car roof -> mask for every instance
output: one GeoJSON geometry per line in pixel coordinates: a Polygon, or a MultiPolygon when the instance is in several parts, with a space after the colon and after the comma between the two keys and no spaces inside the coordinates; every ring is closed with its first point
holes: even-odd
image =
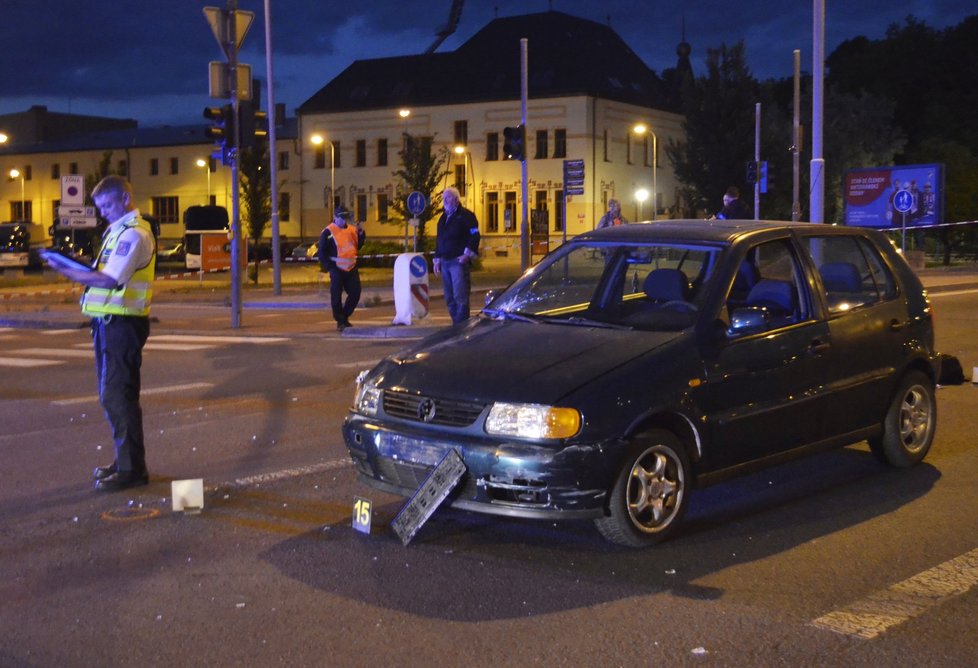
{"type": "MultiPolygon", "coordinates": [[[[630,224],[598,229],[576,236],[575,241],[597,241],[638,242],[656,240],[675,240],[729,244],[744,236],[767,232],[787,231],[793,229],[811,231],[813,223],[779,221],[729,220],[675,219],[630,224]]],[[[837,230],[841,229],[833,226],[819,225],[819,233],[830,229],[837,230]]]]}

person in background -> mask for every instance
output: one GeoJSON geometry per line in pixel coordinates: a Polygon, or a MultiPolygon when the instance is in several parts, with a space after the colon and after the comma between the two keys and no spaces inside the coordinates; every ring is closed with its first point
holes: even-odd
{"type": "Polygon", "coordinates": [[[51,265],[58,271],[70,279],[86,286],[81,302],[82,313],[91,318],[99,399],[112,432],[116,459],[109,465],[96,467],[93,473],[96,490],[115,491],[148,484],[149,477],[145,459],[145,446],[140,398],[142,350],[150,331],[149,317],[156,258],[156,241],[152,228],[134,205],[132,187],[123,177],[111,175],[102,179],[92,191],[92,201],[109,224],[92,271],[51,265]]]}
{"type": "Polygon", "coordinates": [[[720,212],[716,215],[716,219],[748,219],[753,217],[748,207],[740,198],[740,190],[735,186],[730,186],[723,196],[723,207],[720,212]]]}
{"type": "Polygon", "coordinates": [[[621,214],[621,206],[619,201],[615,199],[609,199],[608,204],[608,210],[599,221],[597,227],[598,228],[627,224],[630,222],[621,214]]]}
{"type": "Polygon", "coordinates": [[[359,221],[354,227],[348,224],[353,217],[353,213],[340,204],[335,210],[333,222],[325,227],[321,233],[318,244],[318,257],[322,271],[330,275],[331,310],[340,332],[351,326],[350,319],[358,304],[361,296],[361,282],[356,264],[358,252],[365,242],[365,233],[359,221]],[[345,303],[343,299],[344,291],[346,295],[345,303]]]}
{"type": "Polygon", "coordinates": [[[471,285],[471,267],[473,259],[477,257],[480,238],[477,219],[473,213],[461,205],[459,191],[453,187],[447,187],[442,194],[443,212],[437,223],[436,249],[433,260],[433,273],[442,277],[445,301],[453,324],[458,324],[468,319],[470,314],[469,300],[471,285]]]}

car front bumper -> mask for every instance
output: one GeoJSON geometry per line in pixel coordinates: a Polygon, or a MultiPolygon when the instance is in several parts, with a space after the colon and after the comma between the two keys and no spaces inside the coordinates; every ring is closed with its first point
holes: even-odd
{"type": "Polygon", "coordinates": [[[442,431],[429,431],[402,424],[392,425],[352,413],[344,422],[343,433],[345,442],[362,481],[369,486],[406,497],[412,496],[449,449],[455,449],[465,463],[466,472],[448,500],[453,507],[483,513],[542,519],[577,519],[603,516],[617,461],[615,443],[559,445],[506,441],[442,431]]]}

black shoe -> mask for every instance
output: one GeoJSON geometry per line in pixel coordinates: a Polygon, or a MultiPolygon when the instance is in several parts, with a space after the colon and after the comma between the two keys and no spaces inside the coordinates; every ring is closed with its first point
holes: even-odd
{"type": "Polygon", "coordinates": [[[117,465],[115,461],[110,465],[96,467],[93,472],[93,478],[96,480],[102,480],[116,473],[117,471],[117,465]]]}
{"type": "Polygon", "coordinates": [[[95,481],[95,489],[99,491],[118,491],[134,487],[148,485],[149,477],[147,472],[139,474],[133,472],[117,471],[111,475],[95,481]]]}
{"type": "Polygon", "coordinates": [[[338,322],[336,326],[336,329],[341,332],[347,328],[348,324],[344,322],[338,322]]]}

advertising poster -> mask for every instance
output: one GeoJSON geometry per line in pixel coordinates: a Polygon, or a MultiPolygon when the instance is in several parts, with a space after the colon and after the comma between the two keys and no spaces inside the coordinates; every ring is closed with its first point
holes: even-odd
{"type": "Polygon", "coordinates": [[[914,228],[933,226],[942,222],[943,180],[942,164],[898,166],[851,170],[845,174],[844,185],[845,225],[888,229],[914,228]]]}

